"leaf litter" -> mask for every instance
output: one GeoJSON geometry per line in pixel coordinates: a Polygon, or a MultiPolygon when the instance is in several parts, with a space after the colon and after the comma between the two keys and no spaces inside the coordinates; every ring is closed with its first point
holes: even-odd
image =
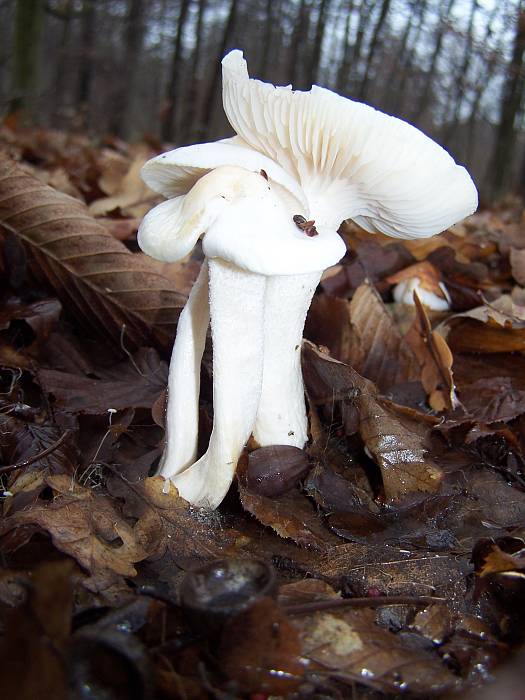
{"type": "MultiPolygon", "coordinates": [[[[199,255],[176,265],[158,265],[138,253],[135,238],[139,219],[156,201],[139,179],[140,164],[151,154],[151,146],[109,141],[97,149],[82,135],[2,127],[0,134],[0,496],[1,502],[0,645],[8,662],[0,679],[0,695],[8,697],[67,697],[89,685],[93,698],[310,697],[451,697],[512,672],[499,670],[524,641],[525,407],[523,228],[521,207],[512,202],[503,210],[483,211],[432,240],[394,242],[345,223],[341,230],[350,251],[340,264],[325,273],[307,320],[303,364],[312,438],[304,452],[280,446],[259,449],[250,443],[238,466],[237,482],[217,513],[192,508],[155,472],[162,450],[167,362],[179,312],[201,265],[199,255]],[[177,597],[186,572],[233,557],[265,562],[276,581],[264,597],[204,631],[177,597]],[[393,285],[418,273],[432,292],[446,285],[452,310],[444,312],[393,302],[393,285]]],[[[202,371],[202,428],[209,426],[210,377],[206,360],[202,371]]]]}

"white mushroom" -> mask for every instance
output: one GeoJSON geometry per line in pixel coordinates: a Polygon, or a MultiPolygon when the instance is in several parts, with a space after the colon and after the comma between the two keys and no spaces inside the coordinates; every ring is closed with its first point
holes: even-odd
{"type": "Polygon", "coordinates": [[[438,288],[439,294],[426,288],[418,277],[416,276],[400,282],[393,288],[393,297],[396,302],[411,306],[415,306],[414,297],[414,292],[416,292],[422,304],[431,310],[440,311],[445,311],[450,309],[450,296],[446,287],[442,282],[438,282],[438,288]]]}
{"type": "Polygon", "coordinates": [[[346,249],[336,230],[344,219],[352,218],[367,229],[401,237],[417,237],[435,234],[477,209],[477,192],[466,170],[456,165],[448,153],[412,126],[316,86],[307,93],[250,80],[241,51],[232,51],[223,59],[223,100],[225,112],[238,136],[224,141],[180,148],[152,159],[144,166],[143,177],[148,185],[171,199],[154,208],[141,223],[138,242],[145,252],[163,261],[176,261],[189,253],[202,234],[206,260],[181,317],[170,367],[166,446],[160,472],[174,482],[182,496],[197,506],[217,507],[231,484],[239,455],[251,433],[260,445],[281,444],[303,447],[307,439],[307,424],[300,361],[300,347],[306,314],[322,271],[342,258],[346,249]],[[212,329],[214,425],[207,452],[196,462],[200,363],[210,316],[212,329]]]}

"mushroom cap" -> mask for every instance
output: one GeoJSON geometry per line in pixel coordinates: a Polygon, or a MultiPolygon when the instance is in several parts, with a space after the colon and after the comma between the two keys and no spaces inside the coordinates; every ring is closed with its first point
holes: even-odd
{"type": "Polygon", "coordinates": [[[246,62],[241,51],[233,50],[223,58],[223,104],[229,122],[246,145],[269,156],[300,182],[309,204],[309,216],[320,223],[336,228],[344,219],[351,218],[368,231],[381,232],[393,237],[414,238],[435,235],[476,210],[478,202],[476,187],[467,171],[456,164],[448,152],[415,127],[401,120],[317,86],[306,92],[292,90],[291,86],[278,87],[249,78],[246,62]]]}
{"type": "Polygon", "coordinates": [[[207,257],[224,259],[245,270],[265,275],[292,275],[319,271],[336,263],[346,252],[345,244],[336,231],[327,227],[318,227],[316,236],[310,237],[294,223],[292,213],[280,194],[275,192],[273,184],[258,173],[234,166],[221,166],[213,169],[198,180],[186,195],[168,200],[150,211],[143,220],[139,229],[138,240],[140,247],[151,256],[167,262],[178,260],[190,252],[203,233],[203,249],[207,257]]]}

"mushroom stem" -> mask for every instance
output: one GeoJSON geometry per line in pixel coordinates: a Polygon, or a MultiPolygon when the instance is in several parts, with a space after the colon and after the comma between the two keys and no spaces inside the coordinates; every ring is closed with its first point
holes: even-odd
{"type": "Polygon", "coordinates": [[[301,345],[306,316],[314,293],[322,273],[322,271],[304,274],[268,277],[265,296],[263,384],[256,421],[253,432],[255,440],[262,446],[277,444],[304,447],[308,437],[303,381],[301,367],[301,345]]]}
{"type": "Polygon", "coordinates": [[[219,258],[209,260],[210,309],[213,346],[213,389],[214,423],[207,452],[189,468],[175,476],[173,481],[181,496],[196,506],[216,508],[224,498],[232,481],[240,454],[253,429],[261,392],[263,367],[263,359],[265,291],[268,277],[246,271],[219,258]]]}
{"type": "Polygon", "coordinates": [[[171,358],[168,382],[168,402],[166,420],[166,443],[159,473],[168,478],[182,471],[195,461],[197,454],[198,426],[199,418],[200,368],[206,340],[206,335],[209,322],[208,277],[208,264],[205,260],[185,306],[179,318],[176,337],[171,358]]]}

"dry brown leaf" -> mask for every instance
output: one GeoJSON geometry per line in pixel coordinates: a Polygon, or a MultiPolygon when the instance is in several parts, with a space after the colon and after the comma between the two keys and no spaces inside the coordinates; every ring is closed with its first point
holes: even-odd
{"type": "Polygon", "coordinates": [[[393,285],[417,277],[420,282],[420,286],[442,298],[445,299],[442,289],[440,285],[441,279],[441,275],[434,265],[425,260],[414,264],[403,269],[387,277],[386,281],[393,285]]]}
{"type": "Polygon", "coordinates": [[[127,240],[134,237],[137,233],[140,222],[140,218],[98,218],[98,222],[102,224],[113,237],[120,241],[127,240]]]}
{"type": "Polygon", "coordinates": [[[399,332],[376,289],[366,281],[356,291],[350,304],[350,322],[359,340],[361,348],[361,360],[357,365],[353,365],[358,372],[374,382],[381,392],[387,392],[396,384],[419,379],[419,368],[414,354],[399,332]]]}
{"type": "Polygon", "coordinates": [[[440,411],[447,409],[452,410],[460,404],[456,396],[452,368],[453,356],[444,337],[436,330],[432,330],[426,311],[419,299],[418,294],[414,293],[416,312],[416,317],[405,338],[412,349],[421,366],[421,381],[428,396],[429,405],[435,410],[440,411]]]}
{"type": "Polygon", "coordinates": [[[142,547],[148,560],[157,560],[162,558],[167,568],[171,568],[172,576],[177,567],[187,568],[236,551],[239,533],[231,528],[221,527],[220,519],[214,512],[194,511],[188,502],[181,498],[172,482],[160,476],[155,476],[133,483],[116,474],[108,481],[108,489],[112,495],[123,498],[125,503],[124,511],[126,515],[138,519],[134,529],[137,544],[142,547]]]}
{"type": "Polygon", "coordinates": [[[71,560],[45,563],[33,573],[28,590],[28,600],[20,607],[10,610],[7,615],[7,624],[0,643],[0,655],[9,670],[0,675],[0,697],[21,700],[35,700],[49,698],[56,700],[66,700],[69,696],[68,668],[65,662],[67,657],[73,604],[71,577],[73,567],[71,560]]]}
{"type": "Polygon", "coordinates": [[[312,344],[305,342],[303,347],[305,380],[311,400],[315,403],[327,403],[331,406],[334,401],[353,403],[357,408],[359,416],[358,430],[369,452],[381,469],[385,496],[389,500],[399,500],[414,492],[434,492],[439,489],[442,476],[441,472],[428,457],[425,438],[428,426],[412,422],[405,416],[396,414],[391,405],[382,404],[373,383],[362,377],[350,367],[320,353],[312,344]]]}
{"type": "Polygon", "coordinates": [[[74,413],[105,414],[110,409],[120,410],[127,408],[151,408],[166,387],[168,372],[167,364],[160,359],[155,350],[143,348],[137,352],[133,358],[117,365],[111,372],[107,372],[102,378],[96,379],[76,374],[47,369],[40,369],[37,380],[44,390],[54,396],[58,406],[74,413]]]}
{"type": "Polygon", "coordinates": [[[510,253],[510,259],[512,274],[515,280],[521,285],[525,285],[525,249],[519,249],[511,246],[510,253]]]}
{"type": "Polygon", "coordinates": [[[470,310],[464,313],[451,316],[441,323],[438,329],[446,338],[447,342],[454,351],[460,353],[497,353],[525,351],[525,307],[515,304],[510,295],[503,295],[496,300],[470,310]]]}
{"type": "Polygon", "coordinates": [[[352,364],[358,360],[360,349],[350,324],[349,311],[349,304],[347,300],[325,294],[322,294],[314,297],[306,319],[304,336],[316,344],[329,348],[331,356],[343,362],[352,364]]]}
{"type": "Polygon", "coordinates": [[[95,217],[104,215],[118,208],[124,216],[133,217],[143,217],[151,207],[153,201],[158,195],[149,189],[140,176],[142,167],[152,154],[148,146],[142,146],[138,150],[126,173],[119,182],[114,180],[110,184],[108,174],[102,182],[107,191],[111,191],[111,196],[96,200],[89,205],[89,212],[95,217]]]}
{"type": "Polygon", "coordinates": [[[90,216],[81,203],[41,184],[13,161],[0,162],[0,224],[20,237],[31,251],[37,269],[54,288],[62,302],[76,317],[79,324],[89,327],[99,335],[109,335],[119,346],[123,335],[127,346],[138,346],[153,338],[163,346],[170,346],[174,335],[177,317],[184,300],[169,281],[155,270],[147,260],[133,255],[90,216]]]}
{"type": "MultiPolygon", "coordinates": [[[[488,538],[477,541],[473,554],[473,560],[475,564],[476,575],[481,578],[500,573],[525,571],[525,559],[523,547],[520,548],[516,541],[515,548],[517,551],[514,555],[504,550],[499,546],[498,542],[488,538]]],[[[525,544],[521,540],[521,545],[525,544]]]]}
{"type": "Polygon", "coordinates": [[[79,564],[91,574],[91,586],[97,588],[97,578],[101,577],[105,581],[113,575],[136,576],[135,564],[148,556],[148,551],[144,549],[135,531],[119,514],[111,498],[105,495],[98,495],[92,490],[79,485],[69,476],[65,475],[47,476],[46,483],[54,492],[54,500],[35,503],[30,509],[17,511],[6,517],[0,525],[0,535],[5,538],[9,547],[9,541],[6,536],[15,531],[17,538],[24,536],[20,530],[25,530],[29,536],[38,528],[49,533],[56,548],[76,559],[79,564]]]}

